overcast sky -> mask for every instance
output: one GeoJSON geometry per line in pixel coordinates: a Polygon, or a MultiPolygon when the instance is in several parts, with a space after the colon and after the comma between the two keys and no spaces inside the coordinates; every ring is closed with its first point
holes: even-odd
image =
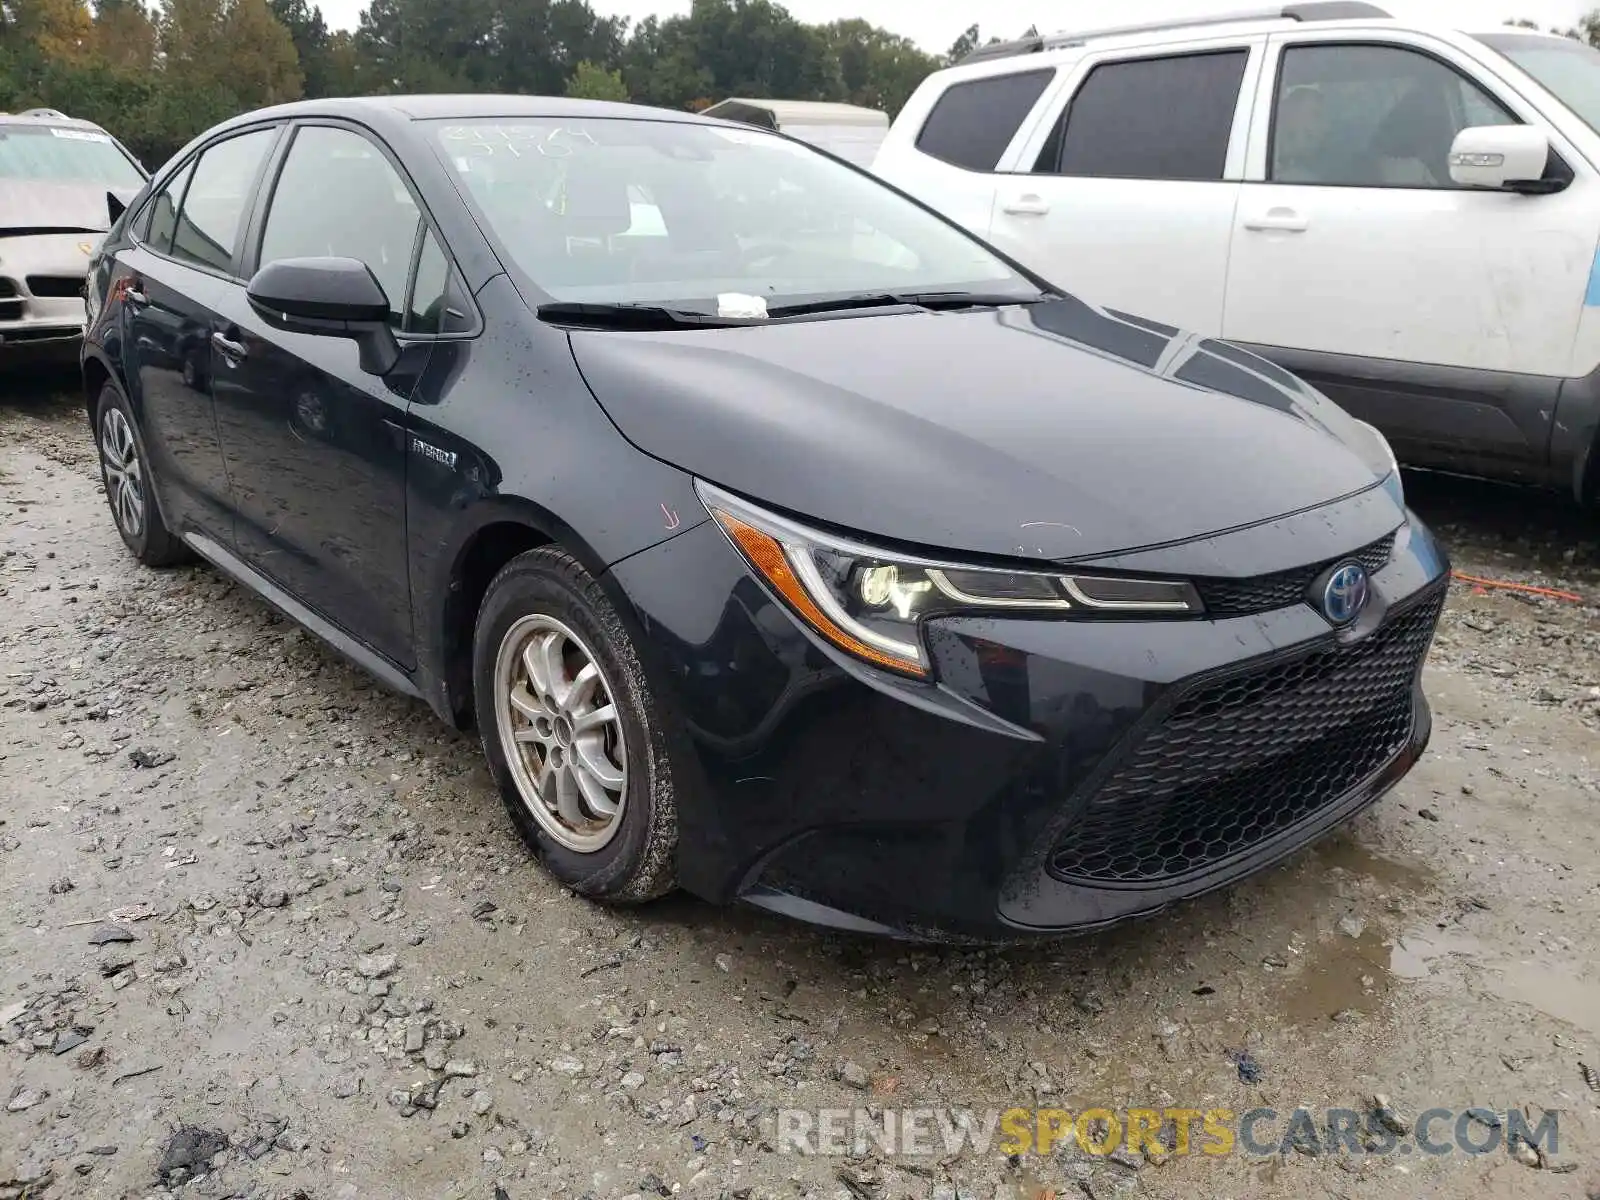
{"type": "MultiPolygon", "coordinates": [[[[857,15],[912,39],[930,52],[943,53],[976,16],[985,36],[1016,37],[1032,23],[1046,31],[1076,26],[1080,28],[1125,21],[1131,23],[1174,16],[1237,11],[1254,7],[1252,0],[1125,0],[1113,7],[1114,17],[1104,16],[1106,9],[1082,0],[787,0],[785,6],[796,18],[813,24],[857,15]]],[[[1511,17],[1528,17],[1545,25],[1571,26],[1596,0],[1388,0],[1389,12],[1415,20],[1446,20],[1459,28],[1488,29],[1511,17]]],[[[664,17],[688,12],[690,0],[589,0],[595,11],[637,19],[653,14],[664,17]]],[[[366,0],[319,0],[326,19],[337,28],[353,28],[366,0]]]]}

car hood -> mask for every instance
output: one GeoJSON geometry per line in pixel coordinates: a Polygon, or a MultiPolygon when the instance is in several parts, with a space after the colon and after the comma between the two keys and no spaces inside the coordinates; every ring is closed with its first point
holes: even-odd
{"type": "Polygon", "coordinates": [[[644,451],[695,475],[811,521],[918,546],[983,555],[1067,561],[1186,540],[1303,511],[1374,486],[1389,472],[1372,458],[1364,427],[1289,374],[1238,348],[1068,299],[979,311],[898,313],[731,328],[661,332],[573,331],[575,359],[601,405],[626,437],[644,451]]]}
{"type": "Polygon", "coordinates": [[[34,229],[66,230],[104,233],[110,226],[107,192],[114,190],[126,202],[133,194],[120,189],[109,189],[101,184],[50,182],[8,179],[0,179],[0,232],[34,229]]]}

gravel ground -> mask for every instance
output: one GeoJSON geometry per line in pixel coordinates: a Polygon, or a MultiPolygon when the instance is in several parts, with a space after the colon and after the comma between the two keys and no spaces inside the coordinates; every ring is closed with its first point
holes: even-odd
{"type": "Polygon", "coordinates": [[[1437,720],[1430,754],[1397,791],[1346,831],[1247,884],[1106,936],[1002,952],[931,950],[828,934],[679,897],[632,912],[598,910],[551,882],[524,853],[481,766],[478,746],[385,690],[211,569],[142,570],[126,556],[104,507],[86,425],[72,399],[10,381],[0,434],[0,1196],[335,1198],[733,1197],[832,1200],[1078,1197],[1600,1197],[1600,1076],[1600,972],[1600,521],[1551,500],[1489,485],[1414,476],[1411,501],[1447,540],[1461,572],[1576,593],[1578,602],[1457,584],[1427,674],[1437,720]],[[959,1154],[810,1156],[781,1152],[773,1115],[781,1108],[1027,1107],[1368,1108],[1383,1094],[1400,1124],[1431,1106],[1559,1113],[1556,1154],[1131,1156],[959,1154]]]}

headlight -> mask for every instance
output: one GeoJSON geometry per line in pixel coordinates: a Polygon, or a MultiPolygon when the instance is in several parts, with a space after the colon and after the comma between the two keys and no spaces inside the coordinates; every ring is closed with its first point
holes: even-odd
{"type": "Polygon", "coordinates": [[[1387,465],[1390,472],[1397,472],[1399,468],[1397,460],[1392,448],[1386,438],[1378,428],[1367,422],[1356,419],[1356,423],[1362,427],[1367,433],[1376,450],[1387,465]]]}
{"type": "Polygon", "coordinates": [[[696,485],[703,503],[753,570],[803,622],[836,647],[871,664],[922,678],[930,671],[918,626],[927,618],[955,613],[1017,612],[1074,617],[1195,615],[1204,609],[1192,585],[1182,581],[1008,570],[936,561],[880,549],[814,530],[701,482],[696,485]]]}
{"type": "Polygon", "coordinates": [[[1374,425],[1356,418],[1355,423],[1365,431],[1371,450],[1367,460],[1377,471],[1387,467],[1387,473],[1383,476],[1384,487],[1400,507],[1405,506],[1403,485],[1396,456],[1386,437],[1374,425]]]}

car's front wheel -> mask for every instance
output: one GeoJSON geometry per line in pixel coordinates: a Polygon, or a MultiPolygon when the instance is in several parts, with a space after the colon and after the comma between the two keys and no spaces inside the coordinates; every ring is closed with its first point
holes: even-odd
{"type": "Polygon", "coordinates": [[[95,429],[105,495],[119,533],[132,554],[146,566],[165,567],[189,561],[192,557],[186,545],[168,530],[156,505],[146,450],[130,407],[115,386],[108,382],[101,390],[96,409],[95,429]]]}
{"type": "Polygon", "coordinates": [[[524,553],[503,568],[490,585],[481,607],[474,640],[474,690],[477,721],[491,770],[517,828],[555,876],[582,895],[614,903],[639,902],[663,895],[674,887],[677,826],[673,756],[662,706],[645,674],[631,636],[596,580],[571,555],[552,546],[524,553]]]}

